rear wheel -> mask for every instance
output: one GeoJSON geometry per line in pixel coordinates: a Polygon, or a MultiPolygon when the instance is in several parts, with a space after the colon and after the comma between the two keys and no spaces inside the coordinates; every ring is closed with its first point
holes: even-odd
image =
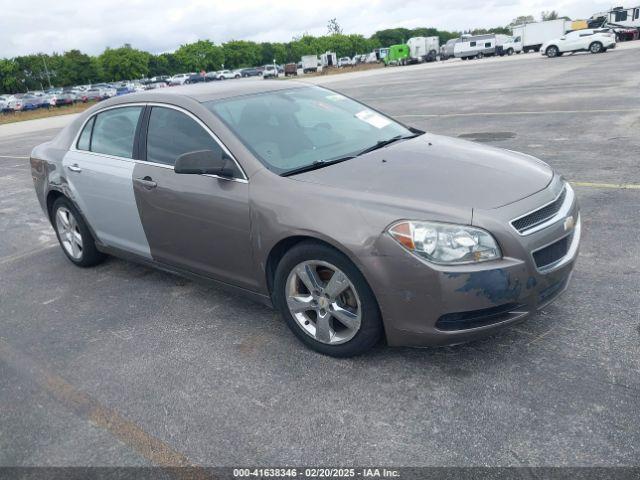
{"type": "Polygon", "coordinates": [[[557,57],[559,53],[559,51],[558,47],[552,45],[547,48],[545,54],[546,52],[547,57],[552,58],[557,57]]]}
{"type": "Polygon", "coordinates": [[[479,52],[476,56],[477,59],[482,59],[484,55],[482,52],[479,52]]]}
{"type": "Polygon", "coordinates": [[[71,201],[64,197],[60,197],[54,203],[51,210],[53,225],[58,239],[63,251],[69,260],[76,265],[82,267],[88,267],[96,265],[104,260],[105,255],[97,250],[94,239],[89,229],[80,214],[71,201]]]}
{"type": "Polygon", "coordinates": [[[594,54],[600,53],[603,51],[603,47],[602,43],[598,42],[592,42],[589,47],[589,51],[594,54]]]}
{"type": "Polygon", "coordinates": [[[329,246],[314,242],[304,242],[297,245],[284,255],[276,269],[273,295],[275,304],[296,336],[309,347],[321,353],[337,357],[346,357],[361,354],[373,347],[381,338],[383,330],[380,312],[374,295],[363,276],[354,264],[343,254],[329,246]]]}

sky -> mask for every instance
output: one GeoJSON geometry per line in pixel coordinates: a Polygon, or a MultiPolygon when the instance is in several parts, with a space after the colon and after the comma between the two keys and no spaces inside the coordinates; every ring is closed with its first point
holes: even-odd
{"type": "Polygon", "coordinates": [[[335,17],[345,33],[358,33],[368,36],[378,30],[397,27],[431,27],[455,31],[506,25],[516,16],[531,14],[538,19],[542,11],[554,10],[573,19],[585,18],[616,5],[598,0],[460,0],[450,3],[440,0],[341,0],[116,0],[98,1],[58,0],[0,0],[0,59],[33,53],[50,53],[78,49],[90,54],[99,54],[107,47],[118,47],[129,42],[133,47],[156,53],[175,51],[180,45],[202,39],[209,39],[219,44],[229,40],[287,41],[306,32],[315,35],[326,34],[328,20],[335,17]]]}

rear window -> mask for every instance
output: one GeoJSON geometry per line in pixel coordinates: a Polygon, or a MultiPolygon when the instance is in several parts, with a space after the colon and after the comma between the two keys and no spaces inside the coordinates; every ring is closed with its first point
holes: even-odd
{"type": "Polygon", "coordinates": [[[135,134],[142,107],[137,106],[133,107],[123,107],[110,110],[97,114],[91,122],[89,122],[83,131],[78,142],[78,149],[87,150],[97,153],[127,158],[133,158],[133,154],[135,134]],[[84,132],[92,130],[87,145],[87,133],[84,132]]]}

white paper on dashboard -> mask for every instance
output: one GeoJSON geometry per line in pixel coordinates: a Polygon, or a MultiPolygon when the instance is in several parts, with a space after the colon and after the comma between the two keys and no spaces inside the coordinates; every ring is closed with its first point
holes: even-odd
{"type": "Polygon", "coordinates": [[[357,118],[371,125],[376,128],[381,129],[385,127],[391,123],[390,120],[380,115],[373,111],[369,110],[363,110],[355,115],[357,118]]]}

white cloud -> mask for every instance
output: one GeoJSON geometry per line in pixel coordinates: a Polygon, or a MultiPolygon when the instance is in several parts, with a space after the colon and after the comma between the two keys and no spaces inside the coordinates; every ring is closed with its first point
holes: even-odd
{"type": "Polygon", "coordinates": [[[518,15],[532,14],[538,18],[542,10],[554,10],[574,18],[585,18],[598,11],[606,10],[611,4],[598,0],[489,0],[481,2],[474,0],[461,0],[451,4],[433,0],[325,0],[319,2],[292,0],[111,0],[90,5],[86,0],[30,0],[19,2],[2,1],[0,8],[0,58],[39,52],[52,53],[76,48],[91,54],[98,54],[107,46],[116,47],[126,43],[156,53],[173,50],[182,44],[205,38],[220,43],[232,39],[243,39],[259,41],[287,41],[301,33],[325,34],[327,20],[336,16],[345,33],[361,33],[367,36],[380,29],[402,26],[406,27],[431,26],[447,30],[457,30],[505,25],[518,15]]]}

